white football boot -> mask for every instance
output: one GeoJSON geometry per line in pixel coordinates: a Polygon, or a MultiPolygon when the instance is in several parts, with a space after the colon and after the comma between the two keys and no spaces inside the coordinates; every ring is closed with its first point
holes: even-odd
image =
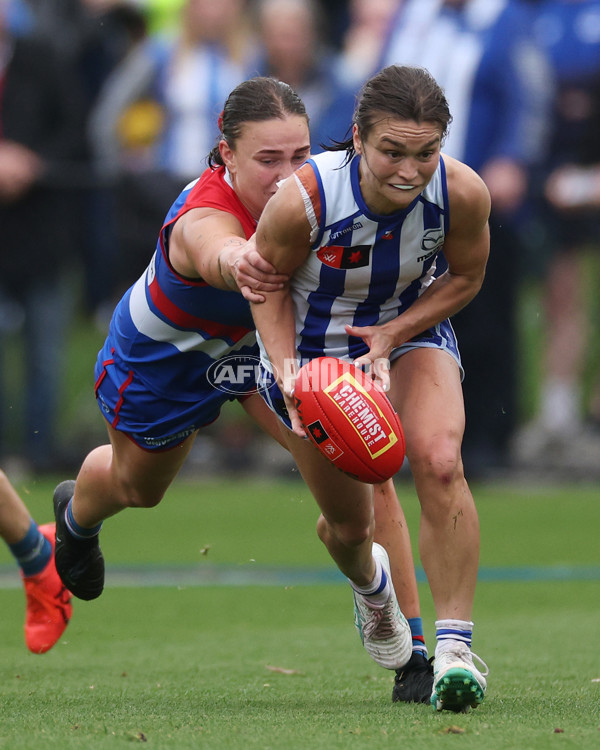
{"type": "Polygon", "coordinates": [[[431,700],[431,704],[435,710],[450,710],[456,712],[466,712],[472,707],[477,707],[483,700],[487,685],[486,677],[489,672],[486,664],[477,655],[472,653],[466,644],[458,642],[451,648],[436,656],[434,662],[434,685],[431,700]],[[477,659],[485,671],[481,672],[474,666],[473,657],[477,659]]]}
{"type": "Polygon", "coordinates": [[[380,545],[374,542],[372,546],[373,557],[382,563],[389,581],[391,591],[389,599],[382,607],[376,607],[364,596],[353,590],[355,618],[355,625],[365,649],[377,664],[387,669],[393,670],[403,667],[409,660],[412,654],[412,637],[409,624],[399,608],[392,582],[387,551],[380,545]]]}

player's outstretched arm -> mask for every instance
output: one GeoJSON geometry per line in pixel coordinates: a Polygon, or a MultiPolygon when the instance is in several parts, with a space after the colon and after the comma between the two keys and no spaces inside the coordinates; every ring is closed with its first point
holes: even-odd
{"type": "Polygon", "coordinates": [[[188,212],[178,219],[173,228],[170,243],[170,260],[177,272],[189,278],[200,278],[216,288],[238,290],[250,301],[257,302],[265,301],[262,292],[281,289],[287,280],[286,276],[275,272],[274,267],[260,256],[256,249],[254,238],[246,239],[239,221],[229,213],[212,209],[198,208],[188,212]]]}

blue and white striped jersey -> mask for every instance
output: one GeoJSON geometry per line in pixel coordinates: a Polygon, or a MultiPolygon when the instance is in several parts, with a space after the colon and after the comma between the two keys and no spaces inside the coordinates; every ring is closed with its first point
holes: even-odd
{"type": "MultiPolygon", "coordinates": [[[[301,360],[305,361],[321,355],[353,360],[369,350],[361,339],[348,336],[344,329],[345,324],[360,326],[381,324],[392,320],[408,308],[447,266],[442,252],[449,221],[446,175],[443,158],[426,189],[404,210],[388,215],[374,215],[364,202],[359,185],[359,155],[345,165],[346,152],[325,152],[312,158],[294,174],[301,191],[312,230],[310,255],[294,274],[291,284],[291,292],[296,310],[296,345],[301,360]]],[[[456,348],[449,322],[445,321],[427,334],[431,341],[428,345],[456,348]]]]}

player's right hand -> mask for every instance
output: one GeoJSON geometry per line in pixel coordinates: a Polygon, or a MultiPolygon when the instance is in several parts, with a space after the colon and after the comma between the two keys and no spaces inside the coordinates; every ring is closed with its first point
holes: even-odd
{"type": "Polygon", "coordinates": [[[265,301],[264,292],[280,291],[290,279],[287,275],[278,273],[276,268],[261,256],[251,243],[246,243],[240,253],[231,254],[227,260],[227,264],[230,272],[244,298],[253,303],[260,303],[265,301]]]}

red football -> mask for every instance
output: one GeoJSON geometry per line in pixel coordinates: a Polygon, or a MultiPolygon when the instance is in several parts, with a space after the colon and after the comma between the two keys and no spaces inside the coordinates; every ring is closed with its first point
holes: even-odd
{"type": "Polygon", "coordinates": [[[300,418],[309,438],[321,453],[343,472],[365,483],[378,483],[388,479],[398,472],[403,462],[405,454],[405,442],[400,420],[384,391],[364,372],[350,363],[331,357],[322,357],[311,360],[300,369],[295,385],[294,395],[300,418]]]}

